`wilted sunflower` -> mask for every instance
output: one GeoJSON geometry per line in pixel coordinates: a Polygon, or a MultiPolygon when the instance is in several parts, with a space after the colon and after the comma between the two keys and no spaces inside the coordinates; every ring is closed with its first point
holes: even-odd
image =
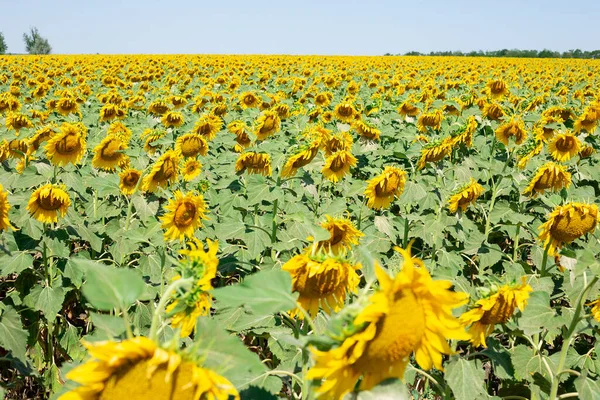
{"type": "MultiPolygon", "coordinates": [[[[360,280],[356,270],[360,268],[360,264],[354,265],[343,257],[331,257],[320,251],[314,254],[306,253],[294,256],[282,266],[282,270],[287,271],[292,277],[292,290],[299,293],[298,303],[312,318],[318,314],[320,307],[327,313],[336,312],[343,307],[347,293],[355,293],[360,280]]],[[[290,312],[292,317],[297,316],[301,319],[305,318],[297,308],[290,312]]]]}
{"type": "Polygon", "coordinates": [[[451,196],[448,202],[448,208],[451,213],[456,213],[459,207],[464,212],[469,205],[475,202],[480,195],[484,192],[484,188],[476,181],[472,177],[470,182],[464,186],[451,196]]]}
{"type": "Polygon", "coordinates": [[[70,197],[63,187],[50,184],[46,184],[35,190],[31,196],[26,208],[32,217],[43,223],[52,223],[58,221],[58,215],[64,217],[68,210],[71,204],[70,197]]]}
{"type": "Polygon", "coordinates": [[[165,208],[166,212],[160,219],[162,223],[162,228],[166,230],[165,235],[165,241],[171,241],[179,239],[181,242],[185,237],[189,238],[193,237],[195,230],[203,225],[201,219],[207,219],[205,216],[207,209],[206,204],[202,195],[191,192],[184,195],[180,190],[174,191],[174,197],[165,208]]]}
{"type": "Polygon", "coordinates": [[[63,97],[58,100],[56,104],[56,110],[62,115],[67,116],[70,114],[77,114],[79,111],[79,106],[77,102],[73,98],[69,97],[63,97]]]}
{"type": "Polygon", "coordinates": [[[548,143],[548,150],[553,159],[559,162],[564,162],[569,160],[576,155],[577,155],[581,148],[581,143],[577,137],[573,134],[569,132],[558,134],[548,143]]]}
{"type": "Polygon", "coordinates": [[[360,136],[365,138],[369,140],[379,140],[380,138],[381,131],[374,126],[367,122],[361,119],[362,120],[357,121],[353,124],[354,128],[360,136]]]}
{"type": "Polygon", "coordinates": [[[139,181],[142,175],[142,171],[136,170],[138,169],[129,168],[122,171],[119,175],[120,179],[120,183],[119,187],[121,192],[125,195],[132,195],[136,190],[139,181]]]}
{"type": "Polygon", "coordinates": [[[167,128],[172,127],[179,127],[183,125],[185,121],[183,116],[181,113],[174,111],[168,111],[162,116],[161,120],[162,124],[167,128]]]}
{"type": "Polygon", "coordinates": [[[32,128],[33,124],[29,118],[24,114],[14,112],[10,112],[6,117],[6,121],[5,122],[7,129],[15,130],[18,132],[24,128],[32,128]]]}
{"type": "Polygon", "coordinates": [[[213,140],[221,129],[223,124],[221,118],[217,116],[212,114],[202,115],[193,128],[193,132],[204,137],[207,141],[213,140]]]}
{"type": "Polygon", "coordinates": [[[486,86],[486,93],[493,98],[499,98],[509,94],[509,90],[506,83],[500,79],[498,80],[490,81],[486,86]]]}
{"type": "Polygon", "coordinates": [[[110,121],[116,119],[124,119],[127,114],[127,110],[119,107],[118,105],[110,103],[103,105],[100,111],[100,121],[110,121]]]}
{"type": "Polygon", "coordinates": [[[343,122],[350,122],[354,121],[358,113],[357,111],[351,103],[341,103],[335,106],[333,114],[335,118],[343,122]]]}
{"type": "Polygon", "coordinates": [[[471,148],[472,144],[473,136],[478,126],[477,121],[474,116],[470,116],[467,120],[465,125],[455,132],[451,134],[451,136],[447,138],[448,144],[452,147],[461,144],[471,148]]]}
{"type": "Polygon", "coordinates": [[[11,229],[15,229],[10,223],[8,217],[8,213],[11,207],[8,201],[8,195],[6,191],[5,192],[1,183],[0,186],[0,231],[11,229]]]}
{"type": "Polygon", "coordinates": [[[398,107],[397,111],[404,117],[408,116],[413,117],[417,116],[420,112],[420,111],[416,106],[411,103],[411,100],[406,100],[398,107]]]}
{"type": "Polygon", "coordinates": [[[310,348],[316,363],[308,372],[307,379],[320,381],[320,386],[317,390],[323,397],[337,400],[353,390],[360,378],[359,390],[368,390],[388,378],[403,378],[405,369],[410,360],[410,356],[414,353],[417,364],[424,370],[434,368],[443,371],[442,355],[453,353],[446,340],[453,339],[469,339],[459,320],[452,315],[452,309],[462,305],[467,302],[468,295],[450,291],[453,282],[443,280],[433,281],[422,261],[411,257],[409,248],[405,250],[396,248],[405,257],[401,271],[393,279],[376,263],[375,270],[381,288],[369,297],[369,304],[354,318],[354,326],[363,328],[347,336],[339,346],[324,352],[310,348]]]}
{"type": "Polygon", "coordinates": [[[36,131],[34,135],[27,141],[29,151],[33,152],[37,151],[41,144],[49,140],[56,132],[56,127],[53,123],[48,125],[44,126],[36,131]]]}
{"type": "Polygon", "coordinates": [[[426,163],[437,162],[441,160],[446,156],[451,153],[452,149],[448,144],[448,143],[442,140],[440,140],[435,142],[429,143],[424,146],[421,151],[421,156],[418,162],[417,166],[419,170],[424,168],[428,164],[426,163]]]}
{"type": "Polygon", "coordinates": [[[350,151],[353,143],[353,139],[349,132],[338,132],[332,135],[327,129],[323,131],[317,131],[317,133],[321,133],[322,140],[320,142],[327,158],[332,155],[332,154],[342,150],[346,150],[350,151]]]}
{"type": "Polygon", "coordinates": [[[269,176],[272,174],[271,159],[270,154],[264,153],[247,152],[239,155],[235,165],[235,169],[237,173],[242,173],[246,170],[248,174],[260,174],[265,176],[269,176]]]}
{"type": "Polygon", "coordinates": [[[169,111],[169,107],[167,103],[164,101],[160,100],[156,100],[152,102],[151,102],[148,108],[148,112],[155,115],[162,115],[169,111]]]}
{"type": "Polygon", "coordinates": [[[539,227],[540,233],[539,238],[547,249],[550,256],[554,256],[560,248],[589,232],[593,232],[599,220],[598,213],[598,208],[595,204],[573,203],[569,203],[562,206],[557,206],[550,214],[547,221],[539,227]]]}
{"type": "Polygon", "coordinates": [[[194,158],[200,155],[205,156],[208,152],[208,145],[206,139],[198,133],[189,133],[178,137],[175,144],[175,148],[176,152],[186,158],[194,158]]]}
{"type": "Polygon", "coordinates": [[[586,144],[582,146],[579,152],[579,157],[582,159],[588,158],[592,156],[596,151],[595,150],[593,147],[586,144]]]}
{"type": "Polygon", "coordinates": [[[535,197],[540,194],[543,194],[546,190],[550,189],[557,192],[563,188],[568,188],[571,183],[571,174],[567,171],[566,167],[550,162],[539,168],[524,191],[523,195],[535,197]]]}
{"type": "Polygon", "coordinates": [[[64,166],[70,163],[77,164],[81,161],[86,149],[86,131],[84,126],[80,123],[75,124],[63,123],[60,128],[60,132],[53,135],[48,141],[45,147],[46,155],[48,159],[53,165],[64,166]]]}
{"type": "Polygon", "coordinates": [[[130,140],[132,135],[132,131],[120,121],[116,121],[111,123],[107,131],[107,135],[113,135],[121,139],[123,142],[128,143],[130,140]]]}
{"type": "Polygon", "coordinates": [[[374,209],[378,209],[387,208],[395,198],[400,196],[404,190],[404,188],[406,181],[406,172],[399,168],[391,166],[387,166],[381,174],[373,178],[367,182],[367,187],[365,191],[365,195],[367,198],[367,206],[374,209]]]}
{"type": "Polygon", "coordinates": [[[357,164],[357,160],[349,150],[340,150],[327,157],[324,165],[321,171],[325,178],[333,182],[337,182],[350,172],[350,168],[355,166],[357,164]]]}
{"type": "Polygon", "coordinates": [[[336,218],[326,215],[326,220],[320,225],[330,233],[330,238],[326,240],[317,242],[317,248],[335,254],[345,253],[345,252],[350,250],[352,245],[358,245],[360,236],[361,237],[365,235],[358,230],[350,220],[346,218],[336,218]]]}
{"type": "Polygon", "coordinates": [[[183,293],[176,293],[172,302],[166,309],[167,313],[172,316],[171,324],[173,328],[181,328],[180,337],[187,337],[195,330],[197,317],[209,314],[212,303],[212,297],[209,291],[213,289],[211,281],[216,277],[219,260],[216,256],[218,249],[218,242],[207,239],[208,251],[205,251],[202,243],[193,237],[193,241],[188,243],[189,248],[180,252],[185,256],[178,267],[179,275],[175,276],[175,280],[182,279],[193,278],[194,281],[190,290],[183,293]]]}
{"type": "Polygon", "coordinates": [[[299,169],[309,164],[315,157],[317,155],[320,144],[319,140],[315,140],[307,146],[304,147],[290,157],[289,157],[284,166],[280,175],[285,178],[294,176],[299,169]]]}
{"type": "Polygon", "coordinates": [[[255,129],[254,132],[258,140],[265,140],[265,139],[279,131],[281,126],[281,120],[278,114],[274,111],[266,111],[257,118],[255,125],[255,129]]]}
{"type": "Polygon", "coordinates": [[[92,166],[95,168],[107,171],[115,171],[119,166],[121,167],[125,166],[128,160],[128,156],[123,152],[127,149],[127,145],[118,137],[114,135],[107,135],[94,149],[94,156],[92,162],[92,166]]]}
{"type": "Polygon", "coordinates": [[[501,106],[495,103],[486,103],[482,111],[483,115],[490,120],[497,121],[501,119],[505,116],[505,113],[501,106]]]}
{"type": "Polygon", "coordinates": [[[418,118],[417,123],[417,127],[420,132],[426,132],[428,127],[433,128],[431,129],[439,130],[444,117],[442,111],[438,110],[422,114],[418,118]]]}
{"type": "Polygon", "coordinates": [[[236,135],[236,141],[237,143],[234,148],[235,152],[242,152],[244,149],[249,147],[253,143],[248,133],[247,128],[245,123],[239,120],[230,122],[227,126],[227,129],[231,132],[236,135]]]}
{"type": "Polygon", "coordinates": [[[516,144],[519,145],[523,143],[527,137],[527,133],[523,121],[519,119],[511,119],[511,120],[501,125],[496,129],[495,133],[497,140],[501,142],[506,146],[508,146],[509,138],[514,138],[516,144]]]}
{"type": "Polygon", "coordinates": [[[208,369],[201,367],[192,359],[171,350],[161,348],[152,340],[145,337],[137,337],[119,342],[113,341],[103,341],[91,343],[82,341],[90,356],[89,360],[68,372],[66,378],[79,384],[76,388],[59,397],[60,400],[143,399],[239,399],[239,394],[233,385],[225,378],[208,369]]]}
{"type": "Polygon", "coordinates": [[[197,177],[201,173],[202,164],[195,159],[191,158],[186,160],[184,164],[182,169],[183,179],[186,181],[190,181],[197,177]]]}
{"type": "Polygon", "coordinates": [[[529,297],[529,293],[533,290],[530,285],[526,283],[526,277],[523,276],[521,284],[511,285],[505,285],[498,289],[492,292],[485,298],[478,300],[473,308],[461,315],[460,319],[468,331],[472,344],[477,347],[481,346],[486,347],[486,339],[494,330],[496,324],[504,324],[511,318],[517,308],[523,312],[529,297]]]}
{"type": "Polygon", "coordinates": [[[574,132],[577,133],[583,130],[591,134],[595,131],[597,127],[600,120],[600,108],[594,107],[588,107],[583,113],[575,122],[573,128],[574,132]]]}
{"type": "Polygon", "coordinates": [[[154,192],[157,187],[164,187],[178,180],[178,166],[180,158],[177,152],[173,150],[169,150],[161,156],[154,164],[149,174],[143,179],[142,190],[146,192],[154,192]]]}

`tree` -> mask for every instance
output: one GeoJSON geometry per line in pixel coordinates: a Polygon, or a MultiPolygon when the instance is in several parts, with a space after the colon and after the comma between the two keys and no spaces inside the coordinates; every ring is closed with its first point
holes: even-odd
{"type": "Polygon", "coordinates": [[[36,27],[30,29],[30,34],[24,33],[23,37],[26,47],[26,51],[30,54],[51,54],[52,49],[47,39],[42,37],[36,27]]]}
{"type": "Polygon", "coordinates": [[[5,54],[7,49],[7,47],[4,36],[1,31],[0,33],[0,54],[5,54]]]}

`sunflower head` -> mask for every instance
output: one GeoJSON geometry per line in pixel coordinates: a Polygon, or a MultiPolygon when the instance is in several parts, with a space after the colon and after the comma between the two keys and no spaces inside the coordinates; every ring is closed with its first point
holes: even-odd
{"type": "Polygon", "coordinates": [[[212,399],[239,399],[239,394],[233,385],[225,378],[208,369],[201,367],[191,355],[163,348],[153,341],[145,337],[136,337],[125,341],[82,342],[90,357],[87,361],[71,370],[66,376],[68,380],[80,385],[58,398],[60,400],[83,399],[94,400],[124,398],[133,399],[165,399],[169,398],[212,399]]]}
{"type": "Polygon", "coordinates": [[[598,212],[598,208],[595,204],[575,203],[569,203],[562,206],[557,206],[550,214],[547,221],[539,227],[540,233],[539,238],[547,249],[549,255],[553,256],[563,245],[571,242],[589,232],[593,232],[599,220],[598,212]]]}
{"type": "Polygon", "coordinates": [[[202,168],[202,163],[195,159],[190,158],[184,162],[182,170],[183,178],[186,181],[190,181],[197,177],[200,173],[202,168]]]}
{"type": "Polygon", "coordinates": [[[272,174],[271,159],[270,154],[264,153],[247,152],[239,155],[239,156],[236,162],[235,169],[237,173],[241,173],[246,172],[249,174],[260,174],[264,176],[269,176],[272,174]]]}
{"type": "Polygon", "coordinates": [[[181,191],[174,191],[174,197],[165,208],[166,212],[160,219],[162,222],[162,228],[165,229],[165,240],[170,241],[178,239],[182,241],[185,238],[192,238],[196,229],[202,226],[201,219],[207,219],[205,215],[207,211],[206,204],[202,195],[191,192],[184,195],[181,191]]]}
{"type": "Polygon", "coordinates": [[[53,223],[58,221],[58,216],[64,217],[66,214],[71,204],[70,197],[63,187],[51,184],[46,184],[35,190],[31,196],[26,209],[27,209],[32,217],[43,223],[53,223]]]}
{"type": "Polygon", "coordinates": [[[1,183],[0,186],[0,232],[4,230],[14,229],[10,222],[8,218],[8,213],[11,207],[8,201],[8,196],[6,190],[5,192],[1,183]]]}
{"type": "Polygon", "coordinates": [[[207,114],[200,117],[200,119],[196,123],[193,129],[193,133],[201,136],[205,139],[209,141],[214,139],[219,131],[222,129],[223,122],[219,116],[212,114],[207,114]]]}
{"type": "Polygon", "coordinates": [[[484,188],[476,181],[472,177],[470,182],[466,185],[461,188],[450,197],[448,204],[448,208],[451,213],[456,213],[459,208],[464,212],[470,204],[474,203],[480,195],[484,192],[484,188]]]}
{"type": "Polygon", "coordinates": [[[343,122],[353,122],[359,113],[351,103],[341,103],[336,105],[334,109],[333,116],[337,119],[343,122]]]}
{"type": "Polygon", "coordinates": [[[204,136],[194,132],[183,135],[177,138],[175,145],[175,151],[179,154],[186,158],[194,158],[200,155],[205,156],[208,152],[209,149],[208,144],[204,136]]]}
{"type": "Polygon", "coordinates": [[[86,138],[87,130],[81,123],[73,124],[67,123],[63,123],[60,128],[60,132],[53,135],[48,141],[45,147],[47,157],[52,164],[60,166],[67,166],[69,163],[76,164],[80,162],[86,150],[86,138]]]}
{"type": "Polygon", "coordinates": [[[406,172],[398,167],[387,166],[381,174],[372,179],[367,182],[367,187],[365,191],[365,195],[367,198],[367,206],[374,209],[380,209],[387,208],[395,198],[400,196],[404,190],[406,179],[406,172]]]}
{"type": "Polygon", "coordinates": [[[358,230],[350,220],[346,218],[336,218],[326,215],[326,220],[320,225],[329,232],[330,238],[326,240],[318,242],[316,245],[318,249],[322,249],[333,254],[345,253],[346,251],[350,250],[352,245],[358,245],[360,236],[361,237],[365,235],[358,230]]]}
{"type": "Polygon", "coordinates": [[[168,111],[162,116],[161,120],[162,124],[167,128],[172,127],[179,127],[183,125],[185,121],[183,115],[180,113],[176,111],[168,111]]]}
{"type": "Polygon", "coordinates": [[[505,96],[509,94],[509,90],[507,85],[505,81],[501,79],[488,82],[486,86],[486,93],[493,98],[499,98],[505,96]]]}
{"type": "Polygon", "coordinates": [[[307,146],[302,147],[302,148],[290,157],[289,157],[284,166],[280,175],[285,178],[294,176],[299,169],[307,165],[314,159],[318,152],[320,144],[319,140],[315,140],[307,146]]]}
{"type": "Polygon", "coordinates": [[[381,131],[371,124],[362,119],[357,121],[353,124],[354,128],[360,136],[366,139],[371,140],[379,140],[380,138],[381,131]]]}
{"type": "Polygon", "coordinates": [[[571,183],[571,174],[567,171],[566,167],[550,162],[537,169],[538,170],[523,193],[525,196],[537,197],[537,195],[542,194],[547,190],[558,191],[564,188],[568,188],[571,183]]]}
{"type": "Polygon", "coordinates": [[[335,183],[339,181],[350,172],[350,168],[355,166],[357,164],[357,160],[349,150],[339,150],[326,158],[325,163],[321,171],[325,178],[335,183]]]}
{"type": "Polygon", "coordinates": [[[422,148],[421,152],[421,156],[417,165],[418,169],[422,169],[429,163],[438,162],[451,153],[452,148],[448,142],[444,140],[439,140],[435,142],[428,143],[422,148]]]}
{"type": "Polygon", "coordinates": [[[550,141],[548,145],[548,150],[553,159],[559,162],[564,162],[569,160],[573,157],[578,154],[581,148],[581,142],[572,132],[565,132],[554,136],[550,141]]]}
{"type": "Polygon", "coordinates": [[[264,140],[279,131],[281,127],[281,120],[277,112],[273,111],[265,111],[257,118],[254,132],[258,140],[264,140]]]}
{"type": "Polygon", "coordinates": [[[501,125],[496,129],[495,133],[497,140],[508,146],[509,140],[510,138],[514,138],[516,144],[519,145],[523,143],[527,137],[527,133],[523,121],[519,119],[511,119],[511,120],[501,125]]]}
{"type": "Polygon", "coordinates": [[[396,248],[403,256],[404,260],[401,271],[392,279],[377,263],[375,268],[379,283],[379,289],[369,297],[368,303],[355,318],[351,332],[340,340],[339,345],[326,351],[311,349],[316,365],[309,370],[307,377],[320,383],[317,392],[325,397],[339,399],[353,390],[360,379],[358,390],[367,390],[389,378],[403,378],[405,369],[412,354],[421,368],[428,370],[434,367],[442,371],[442,356],[453,352],[446,340],[451,339],[469,339],[459,320],[452,315],[452,309],[465,304],[467,300],[467,294],[449,291],[452,283],[448,281],[433,281],[422,261],[411,257],[410,248],[405,250],[396,248]]]}
{"type": "Polygon", "coordinates": [[[420,115],[417,121],[417,126],[420,132],[426,132],[428,127],[437,130],[441,129],[441,124],[444,117],[442,110],[438,110],[426,113],[420,115]]]}
{"type": "Polygon", "coordinates": [[[119,174],[120,180],[119,188],[122,194],[127,195],[132,195],[137,190],[138,184],[142,175],[142,171],[132,168],[128,168],[124,170],[119,174]]]}
{"type": "Polygon", "coordinates": [[[119,166],[123,167],[127,165],[129,158],[124,152],[127,148],[127,145],[120,137],[110,134],[101,141],[94,149],[94,156],[92,160],[92,166],[95,168],[107,171],[115,171],[119,166]]]}
{"type": "Polygon", "coordinates": [[[142,186],[142,191],[154,192],[159,187],[165,187],[177,181],[179,173],[179,167],[180,155],[174,150],[169,150],[156,160],[150,172],[144,179],[142,186]]]}

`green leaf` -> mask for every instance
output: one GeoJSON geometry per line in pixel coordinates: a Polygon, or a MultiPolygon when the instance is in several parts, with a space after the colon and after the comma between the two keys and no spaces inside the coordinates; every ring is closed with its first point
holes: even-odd
{"type": "Polygon", "coordinates": [[[218,302],[218,306],[225,308],[245,307],[251,313],[257,315],[267,315],[279,312],[287,311],[296,307],[296,300],[298,295],[292,293],[292,281],[290,273],[280,270],[270,270],[266,271],[261,271],[246,278],[242,283],[217,289],[212,292],[218,302]]]}
{"type": "Polygon", "coordinates": [[[278,397],[266,390],[255,386],[251,386],[246,389],[240,392],[240,400],[277,400],[281,398],[278,397]]]}
{"type": "Polygon", "coordinates": [[[454,398],[458,400],[474,400],[488,397],[484,384],[485,374],[484,370],[479,366],[475,360],[468,360],[456,358],[447,363],[445,377],[447,382],[455,396],[454,398]]]}
{"type": "Polygon", "coordinates": [[[354,400],[352,399],[361,400],[407,400],[411,398],[408,392],[407,386],[398,379],[387,379],[371,389],[367,391],[361,391],[357,394],[350,394],[344,397],[344,400],[354,400]]]}
{"type": "Polygon", "coordinates": [[[90,316],[92,323],[99,329],[106,333],[108,338],[114,338],[120,335],[125,332],[126,327],[124,322],[122,318],[116,316],[97,313],[91,312],[90,316]]]}
{"type": "Polygon", "coordinates": [[[597,380],[587,377],[587,372],[583,372],[574,382],[578,393],[578,398],[582,400],[596,400],[600,399],[600,384],[597,380]]]}
{"type": "Polygon", "coordinates": [[[82,285],[82,291],[87,300],[95,307],[100,310],[108,311],[116,308],[121,309],[125,309],[135,302],[143,292],[145,284],[139,271],[131,269],[118,269],[98,263],[81,259],[72,259],[72,261],[85,269],[86,282],[82,285]]]}
{"type": "Polygon", "coordinates": [[[0,258],[0,265],[5,265],[1,270],[0,276],[5,276],[13,273],[17,273],[17,274],[30,267],[32,267],[33,261],[33,257],[25,251],[20,252],[14,252],[9,255],[5,255],[0,258]]]}
{"type": "Polygon", "coordinates": [[[6,306],[0,315],[0,346],[6,350],[11,352],[14,357],[25,363],[27,362],[26,353],[27,339],[28,341],[29,334],[23,327],[20,316],[14,308],[10,306],[6,306]]]}
{"type": "Polygon", "coordinates": [[[540,291],[531,293],[530,297],[519,321],[519,326],[527,336],[540,332],[544,329],[549,329],[554,326],[553,321],[554,323],[555,312],[550,306],[550,296],[548,292],[543,292],[540,291]]]}
{"type": "Polygon", "coordinates": [[[65,290],[61,287],[53,287],[37,285],[31,291],[25,298],[25,304],[37,310],[42,312],[48,321],[54,321],[57,314],[62,308],[65,296],[65,290]]]}

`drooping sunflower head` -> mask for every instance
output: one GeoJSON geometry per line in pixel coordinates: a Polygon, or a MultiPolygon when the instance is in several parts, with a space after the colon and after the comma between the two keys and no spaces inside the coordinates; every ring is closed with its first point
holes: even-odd
{"type": "Polygon", "coordinates": [[[477,347],[481,346],[486,347],[486,338],[493,333],[496,324],[504,324],[511,318],[517,308],[521,311],[525,309],[532,288],[527,282],[526,277],[523,277],[520,283],[509,285],[505,285],[497,289],[488,290],[488,296],[477,301],[473,307],[468,311],[461,315],[460,320],[468,330],[472,344],[477,347]]]}
{"type": "Polygon", "coordinates": [[[107,131],[107,135],[114,135],[122,140],[123,142],[128,143],[130,140],[132,135],[132,131],[124,124],[120,121],[115,121],[111,123],[107,131]]]}
{"type": "Polygon", "coordinates": [[[582,146],[579,152],[579,155],[581,159],[583,159],[591,157],[596,151],[592,146],[586,144],[582,146]]]}
{"type": "Polygon", "coordinates": [[[599,220],[598,212],[598,208],[595,204],[575,203],[569,203],[562,206],[557,206],[550,214],[547,221],[539,227],[540,233],[539,238],[548,250],[548,255],[553,256],[565,244],[570,243],[589,232],[593,232],[599,220]]]}
{"type": "Polygon", "coordinates": [[[47,142],[56,132],[57,128],[55,124],[49,124],[42,127],[35,132],[33,136],[29,138],[27,142],[29,151],[34,152],[38,150],[42,143],[47,142]]]}
{"type": "Polygon", "coordinates": [[[367,182],[367,187],[365,191],[365,195],[367,198],[367,206],[374,209],[380,209],[387,208],[395,198],[400,196],[404,190],[407,176],[405,171],[397,167],[387,166],[382,173],[367,182]]]}
{"type": "Polygon", "coordinates": [[[128,398],[128,399],[166,399],[170,398],[193,399],[232,399],[239,400],[239,394],[231,382],[211,370],[201,367],[192,357],[175,351],[162,348],[153,341],[145,337],[136,337],[122,341],[83,342],[84,347],[88,350],[89,360],[71,370],[66,376],[68,380],[80,385],[58,398],[61,400],[83,399],[92,400],[128,398]]]}
{"type": "Polygon", "coordinates": [[[418,130],[422,132],[426,132],[428,127],[437,130],[441,129],[441,124],[444,118],[442,110],[436,110],[431,112],[421,114],[418,118],[417,123],[418,130]]]}
{"type": "Polygon", "coordinates": [[[294,176],[299,169],[309,164],[316,156],[318,152],[320,144],[319,140],[315,140],[307,146],[302,147],[302,148],[290,157],[289,157],[284,166],[280,175],[285,178],[294,176]]]}
{"type": "Polygon", "coordinates": [[[527,196],[536,197],[540,194],[543,194],[546,190],[559,191],[563,188],[568,188],[571,183],[571,173],[568,172],[565,166],[558,165],[552,162],[549,162],[539,168],[524,191],[523,194],[527,196]]]}
{"type": "Polygon", "coordinates": [[[260,174],[265,176],[269,176],[272,174],[271,159],[270,154],[264,153],[247,152],[240,154],[236,162],[235,169],[237,173],[241,173],[246,172],[249,174],[260,174]]]}
{"type": "Polygon", "coordinates": [[[133,194],[136,190],[138,186],[138,182],[139,182],[143,172],[133,168],[128,168],[124,170],[119,174],[120,180],[119,188],[121,192],[125,195],[129,195],[133,194]]]}
{"type": "Polygon", "coordinates": [[[309,370],[307,378],[319,382],[318,393],[327,398],[340,399],[353,390],[360,379],[358,390],[368,390],[388,378],[403,378],[405,369],[413,353],[416,361],[422,369],[428,370],[434,367],[439,370],[443,370],[442,359],[443,354],[451,354],[452,350],[447,341],[451,339],[469,339],[459,320],[452,315],[452,309],[465,304],[468,298],[466,294],[449,290],[453,284],[449,281],[433,280],[422,261],[411,257],[409,249],[396,249],[401,252],[404,259],[401,271],[392,279],[377,263],[375,267],[380,289],[369,297],[367,306],[363,308],[353,321],[353,325],[359,328],[341,340],[339,346],[326,351],[311,349],[316,365],[309,370]]]}
{"type": "Polygon", "coordinates": [[[204,138],[209,141],[214,139],[219,131],[222,129],[223,122],[219,116],[212,114],[207,114],[202,116],[201,116],[193,128],[193,132],[200,135],[204,138]]]}
{"type": "Polygon", "coordinates": [[[349,150],[339,150],[326,158],[325,163],[321,171],[325,178],[335,183],[339,181],[350,172],[350,168],[355,166],[357,164],[357,160],[349,150]]]}
{"type": "Polygon", "coordinates": [[[470,204],[474,203],[480,195],[484,192],[484,188],[476,181],[472,177],[470,182],[466,185],[461,188],[454,194],[450,198],[448,202],[448,208],[451,213],[456,213],[459,207],[464,213],[470,204]]]}
{"type": "Polygon", "coordinates": [[[418,108],[411,102],[413,101],[409,99],[405,101],[398,107],[397,111],[404,117],[408,116],[411,117],[416,117],[420,112],[419,108],[418,108]]]}
{"type": "Polygon", "coordinates": [[[335,106],[333,116],[337,119],[343,122],[353,122],[359,113],[354,106],[350,103],[344,103],[344,102],[335,106]]]}
{"type": "Polygon", "coordinates": [[[333,254],[340,254],[350,250],[353,245],[358,245],[360,236],[361,237],[365,235],[358,230],[348,218],[336,218],[326,215],[326,220],[320,225],[330,233],[330,238],[324,241],[320,241],[316,244],[317,248],[333,254]]]}
{"type": "Polygon", "coordinates": [[[127,109],[122,108],[115,104],[107,103],[101,108],[100,113],[100,121],[111,121],[115,119],[122,119],[126,117],[127,113],[127,109]]]}
{"type": "Polygon", "coordinates": [[[334,153],[342,150],[346,150],[350,151],[352,147],[353,143],[353,139],[349,132],[336,132],[338,133],[325,135],[320,142],[323,149],[327,157],[331,156],[334,153]]]}
{"type": "Polygon", "coordinates": [[[366,139],[371,140],[379,140],[381,131],[371,124],[362,119],[357,121],[353,124],[354,128],[360,136],[366,139]]]}
{"type": "Polygon", "coordinates": [[[600,322],[600,298],[599,298],[594,301],[588,304],[588,306],[591,306],[591,314],[594,319],[598,322],[600,322]]]}
{"type": "Polygon", "coordinates": [[[149,174],[144,179],[142,187],[142,191],[154,192],[157,187],[164,187],[177,181],[179,172],[179,167],[180,155],[174,150],[168,150],[156,160],[149,174]]]}
{"type": "Polygon", "coordinates": [[[501,119],[505,116],[505,112],[501,106],[495,103],[488,103],[486,102],[483,108],[482,112],[484,116],[490,120],[497,121],[501,119]]]}
{"type": "Polygon", "coordinates": [[[202,164],[198,160],[190,158],[185,161],[182,169],[183,179],[186,181],[190,181],[197,177],[200,173],[202,168],[202,164]]]}
{"type": "Polygon", "coordinates": [[[92,166],[95,168],[107,171],[115,171],[119,167],[125,167],[128,161],[128,156],[123,152],[128,148],[127,144],[122,141],[121,138],[111,134],[105,137],[94,149],[94,156],[92,162],[92,166]]]}
{"type": "MultiPolygon", "coordinates": [[[[299,293],[298,303],[311,317],[315,317],[321,307],[326,313],[337,312],[343,307],[347,294],[356,292],[360,279],[356,271],[360,268],[360,264],[354,264],[343,257],[337,256],[333,257],[319,251],[313,254],[308,252],[295,256],[283,265],[282,269],[292,275],[292,290],[299,293]]],[[[298,308],[291,311],[292,317],[297,316],[301,319],[305,318],[298,308]]]]}
{"type": "Polygon", "coordinates": [[[14,229],[10,222],[8,217],[8,213],[11,207],[8,201],[8,195],[6,191],[5,192],[1,183],[0,186],[0,232],[4,230],[14,229]]]}
{"type": "Polygon", "coordinates": [[[165,240],[168,241],[178,240],[183,241],[185,237],[192,238],[196,229],[202,226],[202,219],[207,219],[206,216],[207,209],[206,204],[202,195],[191,192],[184,195],[181,191],[175,191],[174,196],[165,208],[166,212],[160,219],[162,223],[162,227],[165,231],[165,240]]]}
{"type": "Polygon", "coordinates": [[[588,106],[585,110],[581,116],[575,121],[573,128],[575,133],[580,132],[584,130],[592,135],[596,129],[600,120],[600,107],[596,107],[588,106]]]}
{"type": "Polygon", "coordinates": [[[527,133],[523,121],[519,119],[514,118],[509,121],[501,125],[496,129],[495,134],[497,139],[505,145],[508,146],[509,140],[510,138],[514,138],[516,144],[519,145],[523,143],[527,137],[527,133]]]}
{"type": "Polygon", "coordinates": [[[167,128],[172,127],[179,127],[183,125],[185,121],[183,116],[180,112],[174,111],[168,111],[162,116],[161,120],[162,124],[167,128]]]}
{"type": "Polygon", "coordinates": [[[264,140],[279,131],[281,127],[281,120],[277,112],[273,111],[265,111],[258,117],[255,124],[255,128],[254,132],[258,140],[264,140]]]}
{"type": "Polygon", "coordinates": [[[78,113],[79,109],[79,106],[75,99],[71,97],[61,97],[57,102],[56,106],[56,110],[61,114],[65,116],[78,113]]]}
{"type": "Polygon", "coordinates": [[[60,132],[53,135],[48,141],[45,147],[46,154],[48,159],[52,164],[60,166],[65,166],[70,163],[77,164],[81,161],[86,149],[86,128],[80,123],[73,124],[67,123],[63,123],[60,128],[60,132]]]}
{"type": "Polygon", "coordinates": [[[15,112],[10,112],[6,117],[5,123],[8,130],[12,129],[18,132],[24,128],[32,128],[33,124],[29,118],[24,114],[19,113],[15,112]]]}
{"type": "Polygon", "coordinates": [[[573,133],[569,132],[559,134],[555,135],[553,139],[549,142],[548,146],[548,150],[551,155],[553,159],[559,162],[564,162],[569,160],[576,155],[577,155],[581,148],[581,142],[573,133]]]}
{"type": "Polygon", "coordinates": [[[200,155],[205,156],[208,152],[209,148],[206,139],[201,135],[197,133],[189,133],[178,137],[175,144],[175,151],[179,154],[186,158],[194,158],[200,155]]]}
{"type": "Polygon", "coordinates": [[[156,100],[152,102],[151,102],[148,108],[148,112],[155,115],[162,115],[169,111],[169,105],[164,101],[160,100],[156,100]]]}
{"type": "Polygon", "coordinates": [[[418,169],[422,169],[429,163],[437,162],[441,160],[446,156],[452,152],[452,148],[447,141],[439,140],[435,142],[428,143],[422,148],[421,152],[421,156],[417,165],[418,169]]]}
{"type": "Polygon", "coordinates": [[[507,85],[505,81],[501,79],[488,82],[486,86],[486,93],[493,98],[499,98],[509,94],[509,90],[507,85]]]}
{"type": "Polygon", "coordinates": [[[43,223],[53,223],[58,221],[58,216],[64,217],[71,205],[70,197],[63,187],[51,184],[46,184],[35,190],[31,196],[26,209],[27,209],[32,217],[43,223]]]}

